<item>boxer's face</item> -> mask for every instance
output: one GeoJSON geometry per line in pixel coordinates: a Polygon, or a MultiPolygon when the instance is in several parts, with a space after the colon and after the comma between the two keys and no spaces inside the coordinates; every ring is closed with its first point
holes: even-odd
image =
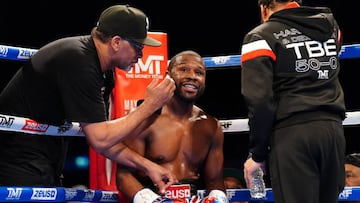
{"type": "Polygon", "coordinates": [[[175,63],[169,74],[174,80],[176,85],[175,95],[179,96],[182,99],[186,101],[195,102],[203,93],[205,89],[205,85],[206,69],[204,63],[202,59],[196,56],[192,55],[182,55],[177,58],[175,63]]]}

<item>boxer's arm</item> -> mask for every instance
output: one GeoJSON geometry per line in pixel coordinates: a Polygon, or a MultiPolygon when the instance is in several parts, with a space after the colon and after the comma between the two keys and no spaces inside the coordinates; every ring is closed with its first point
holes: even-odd
{"type": "Polygon", "coordinates": [[[226,194],[226,189],[224,184],[223,175],[223,163],[224,159],[223,154],[223,148],[224,136],[220,122],[217,122],[216,130],[213,136],[210,150],[206,161],[203,175],[205,183],[207,193],[208,195],[201,201],[206,203],[213,202],[227,203],[228,201],[226,194]]]}
{"type": "MultiPolygon", "coordinates": [[[[143,189],[144,187],[138,180],[127,168],[123,166],[118,164],[117,166],[116,177],[116,182],[117,188],[127,199],[132,200],[133,200],[136,193],[143,189]]],[[[157,198],[156,196],[155,200],[157,198]]]]}
{"type": "MultiPolygon", "coordinates": [[[[136,193],[145,187],[144,186],[136,177],[135,177],[133,173],[139,173],[134,170],[133,170],[126,166],[122,163],[117,165],[116,180],[117,187],[122,194],[126,196],[129,199],[133,199],[136,193]]],[[[129,140],[125,141],[126,145],[131,149],[134,149],[139,155],[144,156],[145,146],[145,145],[144,141],[139,138],[131,140],[129,140]]]]}

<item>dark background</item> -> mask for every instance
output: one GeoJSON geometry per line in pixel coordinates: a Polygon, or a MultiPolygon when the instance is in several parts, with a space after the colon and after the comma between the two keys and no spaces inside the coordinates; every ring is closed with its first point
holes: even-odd
{"type": "MultiPolygon", "coordinates": [[[[62,1],[28,1],[24,2],[8,1],[3,2],[0,9],[1,13],[0,44],[20,47],[37,49],[50,41],[63,37],[75,35],[89,34],[91,29],[95,25],[100,12],[107,7],[114,4],[126,3],[142,9],[150,18],[150,31],[166,32],[168,36],[169,57],[180,51],[187,49],[192,49],[199,52],[203,57],[239,54],[242,39],[249,30],[258,24],[260,20],[256,0],[248,0],[236,1],[232,0],[212,1],[207,3],[184,0],[180,1],[152,1],[146,0],[130,1],[96,0],[86,1],[82,0],[62,1]]],[[[246,118],[246,109],[240,91],[240,67],[228,67],[227,68],[209,69],[207,76],[207,87],[204,95],[197,104],[206,111],[220,119],[227,119],[246,118]]],[[[349,15],[356,15],[355,8],[349,1],[339,1],[303,0],[303,4],[313,6],[327,6],[331,8],[343,32],[344,38],[344,45],[356,44],[360,42],[357,32],[357,26],[349,15]]],[[[341,63],[342,72],[340,78],[344,88],[347,107],[349,111],[360,110],[360,102],[357,93],[360,59],[343,59],[341,63]]],[[[70,149],[65,171],[66,185],[71,186],[77,184],[83,184],[88,185],[88,168],[75,168],[75,158],[80,155],[87,156],[88,147],[83,138],[75,138],[70,149]]],[[[247,153],[248,134],[244,132],[239,133],[226,133],[224,150],[226,162],[226,166],[232,166],[241,167],[247,153]]],[[[348,153],[360,151],[359,140],[359,126],[345,126],[348,153]]],[[[1,71],[0,90],[4,87],[21,63],[19,62],[2,60],[0,64],[1,71]]]]}

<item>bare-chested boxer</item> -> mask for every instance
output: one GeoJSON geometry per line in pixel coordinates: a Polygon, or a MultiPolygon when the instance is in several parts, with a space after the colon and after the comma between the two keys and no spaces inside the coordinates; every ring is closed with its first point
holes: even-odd
{"type": "MultiPolygon", "coordinates": [[[[168,67],[168,74],[175,81],[176,89],[173,97],[161,110],[160,114],[155,114],[143,123],[154,122],[146,130],[136,133],[125,142],[129,147],[153,161],[171,170],[176,176],[180,184],[191,185],[191,192],[190,197],[196,197],[196,190],[203,189],[207,190],[205,199],[222,203],[228,202],[223,179],[223,145],[224,135],[219,121],[206,113],[200,108],[194,105],[195,101],[203,94],[205,87],[206,69],[205,64],[201,56],[197,53],[193,51],[183,51],[174,56],[171,60],[168,67]]],[[[165,198],[173,198],[168,189],[163,195],[153,184],[150,179],[137,171],[132,171],[124,166],[118,164],[117,177],[117,186],[122,195],[136,203],[164,202],[165,198]]],[[[173,195],[181,197],[186,194],[186,188],[179,186],[181,191],[173,191],[173,195]]]]}

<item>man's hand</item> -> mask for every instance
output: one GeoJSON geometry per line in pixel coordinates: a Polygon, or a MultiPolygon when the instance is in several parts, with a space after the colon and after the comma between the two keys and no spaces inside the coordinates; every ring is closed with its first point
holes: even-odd
{"type": "Polygon", "coordinates": [[[260,162],[262,163],[255,162],[251,157],[249,158],[248,158],[244,164],[244,178],[246,182],[247,188],[251,188],[252,184],[252,175],[256,169],[257,170],[258,168],[262,168],[263,171],[266,171],[264,170],[265,164],[265,162],[260,162]]]}
{"type": "Polygon", "coordinates": [[[167,187],[168,187],[173,184],[178,182],[177,177],[169,170],[155,163],[153,163],[146,175],[151,179],[155,186],[159,189],[159,193],[162,194],[164,194],[167,187]]]}
{"type": "Polygon", "coordinates": [[[175,87],[176,89],[175,85],[174,80],[167,75],[160,83],[158,78],[153,79],[151,83],[147,86],[146,90],[146,94],[144,100],[144,105],[145,105],[151,110],[152,110],[151,114],[162,107],[165,104],[171,99],[174,93],[175,87]]]}

